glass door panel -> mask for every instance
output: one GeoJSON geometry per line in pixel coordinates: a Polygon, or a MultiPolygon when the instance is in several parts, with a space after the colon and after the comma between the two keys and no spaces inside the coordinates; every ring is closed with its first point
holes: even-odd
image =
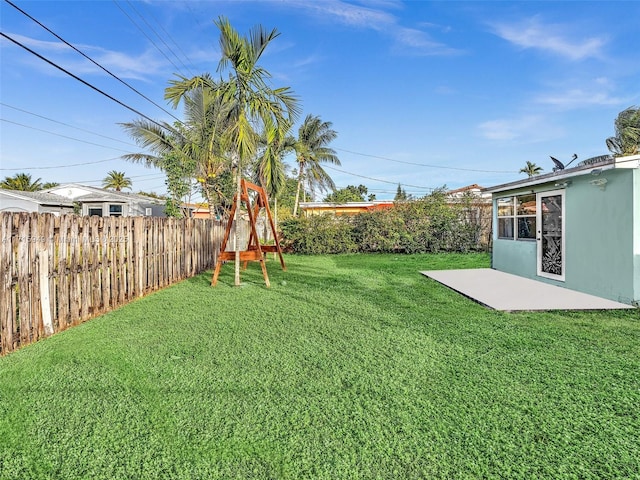
{"type": "Polygon", "coordinates": [[[539,205],[538,212],[539,219],[537,236],[538,246],[538,275],[559,280],[564,280],[564,239],[563,235],[564,227],[564,191],[559,192],[546,192],[538,195],[538,201],[539,205]]]}

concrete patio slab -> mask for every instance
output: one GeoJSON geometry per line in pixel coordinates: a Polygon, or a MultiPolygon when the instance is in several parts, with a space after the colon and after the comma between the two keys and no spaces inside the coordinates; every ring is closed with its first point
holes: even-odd
{"type": "Polygon", "coordinates": [[[596,310],[619,309],[633,309],[633,306],[541,282],[488,268],[480,269],[422,271],[421,274],[433,279],[475,301],[492,309],[503,311],[569,310],[596,310]]]}

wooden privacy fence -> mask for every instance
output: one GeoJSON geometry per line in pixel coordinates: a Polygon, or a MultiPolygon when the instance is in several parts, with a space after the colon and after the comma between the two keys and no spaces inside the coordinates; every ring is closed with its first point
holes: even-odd
{"type": "Polygon", "coordinates": [[[145,217],[82,217],[74,215],[56,216],[49,214],[0,212],[0,356],[6,353],[99,315],[131,300],[196,274],[214,266],[224,230],[216,220],[145,217]]]}

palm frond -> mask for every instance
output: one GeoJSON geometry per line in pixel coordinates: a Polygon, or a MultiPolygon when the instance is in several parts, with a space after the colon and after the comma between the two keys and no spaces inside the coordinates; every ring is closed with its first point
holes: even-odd
{"type": "Polygon", "coordinates": [[[165,90],[164,99],[170,101],[173,108],[177,108],[184,96],[197,89],[215,89],[215,83],[210,76],[205,74],[206,75],[197,76],[190,78],[178,75],[176,79],[169,81],[169,85],[165,90]]]}

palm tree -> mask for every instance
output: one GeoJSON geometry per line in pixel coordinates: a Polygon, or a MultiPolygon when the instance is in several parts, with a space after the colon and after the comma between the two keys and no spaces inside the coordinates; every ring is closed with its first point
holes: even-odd
{"type": "MultiPolygon", "coordinates": [[[[292,123],[298,112],[297,100],[288,87],[273,89],[267,83],[270,74],[258,64],[266,48],[279,34],[275,28],[268,33],[260,26],[254,27],[247,38],[240,36],[225,17],[220,17],[215,23],[220,31],[220,39],[221,59],[218,66],[218,71],[229,70],[228,80],[215,85],[209,80],[198,78],[197,80],[210,87],[230,108],[230,123],[223,136],[227,141],[228,150],[231,154],[231,163],[236,172],[236,185],[237,205],[235,222],[239,225],[241,197],[241,175],[249,160],[255,157],[258,145],[258,135],[255,129],[271,120],[278,126],[285,122],[292,123]]],[[[190,81],[175,82],[165,94],[165,98],[172,100],[176,104],[189,89],[196,79],[190,81]]],[[[235,285],[240,285],[240,247],[239,229],[236,229],[235,276],[235,285]]]]}
{"type": "Polygon", "coordinates": [[[185,182],[190,184],[193,178],[197,181],[206,200],[212,217],[216,215],[216,205],[224,203],[224,193],[220,183],[220,178],[229,167],[228,149],[223,140],[223,132],[229,128],[231,107],[223,98],[215,93],[218,86],[208,74],[190,79],[184,77],[171,81],[165,92],[165,98],[172,100],[175,109],[182,100],[184,107],[184,123],[172,126],[163,122],[153,123],[142,119],[132,122],[122,124],[125,129],[141,146],[150,150],[151,154],[142,153],[130,154],[123,156],[126,160],[143,163],[162,169],[169,175],[175,173],[177,164],[182,174],[186,175],[185,182]]]}
{"type": "Polygon", "coordinates": [[[640,108],[630,107],[619,113],[615,121],[615,131],[616,135],[607,139],[606,142],[608,149],[616,156],[634,155],[640,152],[640,108]]]}
{"type": "Polygon", "coordinates": [[[527,161],[525,167],[521,168],[518,173],[523,173],[527,174],[529,178],[534,177],[532,176],[538,175],[542,172],[543,168],[529,161],[527,161]]]}
{"type": "Polygon", "coordinates": [[[320,117],[309,114],[299,129],[297,138],[294,145],[298,167],[298,182],[294,207],[293,216],[297,216],[301,189],[305,181],[312,192],[316,186],[322,190],[335,189],[335,183],[322,167],[321,163],[326,162],[341,165],[335,151],[327,146],[332,141],[337,137],[337,132],[331,128],[332,122],[323,122],[320,117]]]}
{"type": "Polygon", "coordinates": [[[132,182],[130,178],[126,177],[124,172],[119,172],[112,169],[103,180],[102,184],[104,188],[109,189],[113,189],[118,192],[125,188],[131,189],[132,185],[132,182]]]}
{"type": "Polygon", "coordinates": [[[254,181],[263,187],[272,201],[274,206],[274,220],[277,229],[277,220],[278,212],[277,207],[278,195],[285,189],[287,180],[287,166],[283,160],[283,156],[288,152],[293,151],[294,141],[292,136],[287,135],[291,127],[288,122],[284,122],[279,126],[274,123],[271,119],[268,119],[264,126],[260,140],[261,152],[253,169],[253,177],[254,181]]]}
{"type": "MultiPolygon", "coordinates": [[[[7,177],[0,183],[0,187],[11,190],[26,191],[37,191],[42,189],[46,186],[41,183],[41,178],[37,178],[36,180],[32,180],[32,175],[25,173],[19,173],[11,177],[7,177]]],[[[45,185],[49,188],[56,185],[48,184],[45,185]]]]}
{"type": "Polygon", "coordinates": [[[291,125],[285,122],[280,125],[276,125],[272,119],[267,119],[264,125],[262,134],[259,140],[259,144],[261,148],[261,152],[253,167],[253,174],[254,180],[264,188],[269,196],[275,198],[284,186],[286,182],[286,166],[283,161],[283,155],[292,150],[294,142],[292,137],[287,135],[291,125]]]}

